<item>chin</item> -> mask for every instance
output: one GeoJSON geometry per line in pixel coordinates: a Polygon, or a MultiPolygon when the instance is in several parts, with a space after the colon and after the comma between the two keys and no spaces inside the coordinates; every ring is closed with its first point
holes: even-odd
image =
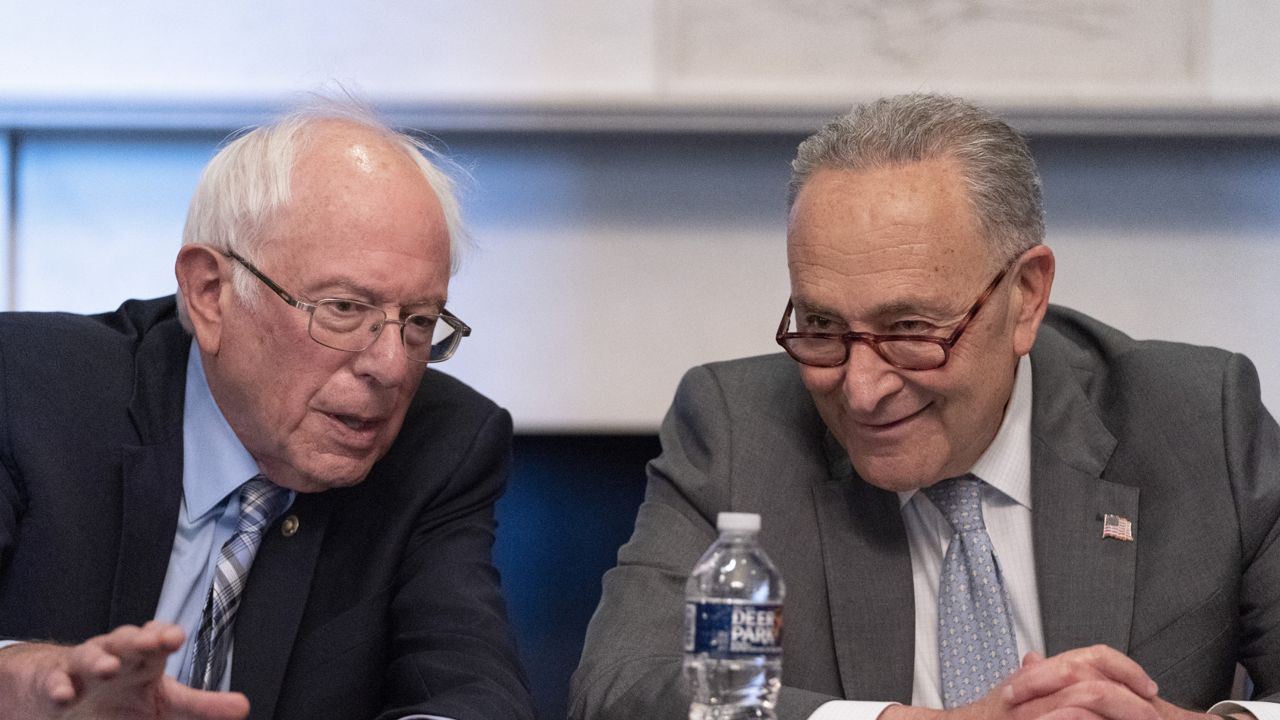
{"type": "Polygon", "coordinates": [[[367,477],[367,473],[357,476],[344,476],[322,479],[318,484],[323,486],[322,489],[334,489],[354,486],[363,482],[367,477]]]}
{"type": "Polygon", "coordinates": [[[872,459],[867,462],[853,462],[854,470],[865,482],[875,487],[892,492],[907,492],[930,486],[939,480],[936,473],[920,467],[911,465],[905,466],[894,463],[877,462],[880,459],[872,459]]]}
{"type": "Polygon", "coordinates": [[[358,485],[366,479],[371,468],[370,464],[362,464],[356,467],[326,467],[306,468],[294,474],[289,483],[282,482],[278,483],[296,491],[306,493],[312,493],[358,485]]]}

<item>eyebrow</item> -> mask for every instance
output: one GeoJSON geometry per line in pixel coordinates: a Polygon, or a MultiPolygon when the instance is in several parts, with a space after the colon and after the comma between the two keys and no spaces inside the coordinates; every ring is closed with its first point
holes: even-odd
{"type": "MultiPolygon", "coordinates": [[[[945,319],[942,309],[937,307],[929,307],[930,303],[915,299],[907,298],[893,300],[874,306],[866,316],[869,322],[881,321],[887,318],[911,314],[917,314],[940,320],[945,319]]],[[[802,299],[793,299],[793,305],[796,311],[816,314],[840,320],[848,324],[842,314],[827,306],[802,299]]],[[[944,315],[954,315],[955,313],[948,312],[944,315]]]]}
{"type": "Polygon", "coordinates": [[[819,303],[815,303],[799,298],[792,299],[793,310],[797,313],[810,313],[820,315],[834,319],[839,319],[842,315],[832,309],[819,303]]]}
{"type": "Polygon", "coordinates": [[[872,308],[871,316],[880,318],[897,316],[909,314],[918,314],[931,316],[940,308],[930,307],[930,303],[909,299],[901,299],[887,302],[872,308]]]}
{"type": "MultiPolygon", "coordinates": [[[[357,300],[363,298],[362,302],[377,304],[386,299],[369,287],[346,278],[334,278],[313,283],[307,292],[315,300],[334,298],[357,300]]],[[[402,311],[406,309],[428,307],[432,313],[437,313],[445,307],[447,298],[439,296],[429,296],[398,304],[402,311]]]]}

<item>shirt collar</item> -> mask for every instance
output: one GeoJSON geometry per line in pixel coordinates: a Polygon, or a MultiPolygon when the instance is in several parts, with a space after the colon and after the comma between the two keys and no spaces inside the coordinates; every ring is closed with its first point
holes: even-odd
{"type": "Polygon", "coordinates": [[[260,473],[257,464],[231,428],[211,394],[197,343],[192,341],[188,357],[183,420],[184,457],[183,464],[183,489],[188,521],[194,521],[217,507],[246,481],[260,473]]]}
{"type": "MultiPolygon", "coordinates": [[[[1023,355],[1019,360],[1015,373],[1015,383],[999,429],[994,439],[969,471],[992,487],[1026,508],[1031,509],[1031,458],[1032,370],[1029,355],[1023,355]]],[[[910,501],[917,491],[898,492],[901,507],[910,501]]]]}

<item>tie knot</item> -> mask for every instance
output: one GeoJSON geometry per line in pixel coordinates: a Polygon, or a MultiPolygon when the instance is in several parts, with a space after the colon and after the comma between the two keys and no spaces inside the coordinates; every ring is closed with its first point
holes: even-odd
{"type": "Polygon", "coordinates": [[[272,483],[263,476],[259,474],[240,487],[240,517],[237,527],[236,533],[262,533],[283,511],[288,501],[289,491],[272,483]]]}
{"type": "Polygon", "coordinates": [[[955,532],[960,533],[985,529],[981,506],[981,491],[982,481],[972,475],[967,475],[944,480],[922,490],[935,505],[951,525],[955,532]]]}

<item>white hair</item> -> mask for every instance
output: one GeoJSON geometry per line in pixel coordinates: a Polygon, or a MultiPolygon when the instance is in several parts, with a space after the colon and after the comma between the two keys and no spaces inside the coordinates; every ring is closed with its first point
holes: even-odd
{"type": "MultiPolygon", "coordinates": [[[[463,225],[455,180],[442,167],[458,173],[460,168],[421,138],[387,126],[367,107],[357,101],[320,98],[306,106],[235,137],[222,147],[205,168],[191,200],[183,233],[183,244],[204,244],[240,255],[255,264],[265,241],[264,228],[292,199],[291,177],[296,160],[313,140],[315,127],[337,121],[363,128],[399,147],[416,163],[441,206],[449,238],[451,274],[457,271],[463,251],[471,243],[463,225]]],[[[232,282],[236,297],[249,304],[253,302],[252,286],[255,281],[248,271],[236,264],[232,282]]],[[[184,327],[191,329],[184,296],[178,291],[178,315],[184,327]]]]}

